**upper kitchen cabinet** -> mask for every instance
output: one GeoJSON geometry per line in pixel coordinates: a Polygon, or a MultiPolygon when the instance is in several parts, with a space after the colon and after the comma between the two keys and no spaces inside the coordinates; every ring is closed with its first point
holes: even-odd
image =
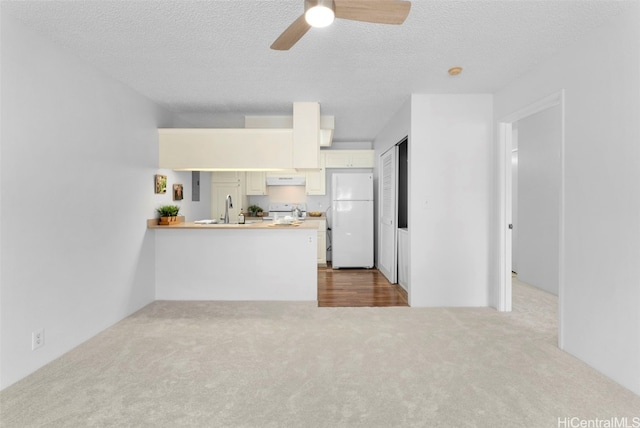
{"type": "Polygon", "coordinates": [[[326,195],[326,181],[325,158],[322,151],[320,156],[319,163],[320,168],[318,169],[309,170],[305,171],[306,179],[306,195],[326,195]]]}
{"type": "Polygon", "coordinates": [[[242,182],[242,173],[237,171],[216,171],[211,173],[211,183],[233,183],[237,184],[242,182]]]}
{"type": "Polygon", "coordinates": [[[332,144],[333,135],[335,127],[335,123],[334,116],[321,116],[320,121],[320,147],[330,147],[332,144]]]}
{"type": "Polygon", "coordinates": [[[375,154],[374,150],[323,150],[325,166],[327,168],[374,168],[375,164],[375,154]]]}
{"type": "Polygon", "coordinates": [[[319,156],[320,148],[319,144],[320,114],[320,107],[319,103],[313,102],[295,102],[293,108],[293,164],[295,169],[318,168],[319,164],[319,156]]]}
{"type": "Polygon", "coordinates": [[[294,102],[293,106],[292,127],[288,128],[182,129],[159,129],[159,167],[167,169],[213,171],[222,170],[260,171],[295,169],[315,169],[319,167],[320,137],[320,105],[316,102],[294,102]]]}
{"type": "Polygon", "coordinates": [[[326,195],[326,172],[324,168],[318,170],[308,171],[306,173],[306,195],[326,195]]]}
{"type": "Polygon", "coordinates": [[[159,129],[159,168],[182,170],[212,170],[283,169],[293,168],[293,129],[159,129]]]}
{"type": "MultiPolygon", "coordinates": [[[[293,116],[245,116],[245,128],[282,129],[293,129],[293,116]]],[[[326,115],[320,115],[320,137],[319,146],[327,148],[331,147],[335,126],[335,120],[334,116],[326,115]]]]}
{"type": "Polygon", "coordinates": [[[246,172],[246,195],[267,195],[266,186],[266,173],[258,171],[256,172],[246,172]]]}

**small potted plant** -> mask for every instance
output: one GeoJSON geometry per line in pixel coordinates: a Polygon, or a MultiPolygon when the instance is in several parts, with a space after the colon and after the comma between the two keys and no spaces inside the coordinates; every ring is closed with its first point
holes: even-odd
{"type": "Polygon", "coordinates": [[[177,218],[178,212],[179,214],[180,207],[176,205],[163,205],[156,210],[160,217],[158,225],[169,225],[177,223],[178,219],[177,218]]]}
{"type": "Polygon", "coordinates": [[[254,205],[252,205],[248,207],[248,210],[251,216],[256,217],[262,217],[264,214],[263,210],[260,206],[254,205]]]}

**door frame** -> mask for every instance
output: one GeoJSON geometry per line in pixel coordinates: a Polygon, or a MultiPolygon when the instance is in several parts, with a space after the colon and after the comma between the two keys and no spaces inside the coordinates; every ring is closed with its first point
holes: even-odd
{"type": "MultiPolygon", "coordinates": [[[[565,245],[564,241],[565,195],[565,93],[562,89],[498,120],[498,146],[499,160],[498,183],[499,187],[498,196],[498,253],[499,283],[497,307],[499,311],[508,312],[512,310],[512,292],[511,269],[512,245],[511,241],[512,233],[508,225],[512,223],[512,156],[513,124],[518,121],[550,108],[557,106],[561,106],[561,146],[560,150],[561,162],[560,192],[559,233],[559,303],[564,299],[564,275],[565,245]]],[[[563,320],[562,305],[559,304],[558,321],[560,326],[563,320]]],[[[562,329],[559,329],[559,343],[562,344],[562,329]]]]}

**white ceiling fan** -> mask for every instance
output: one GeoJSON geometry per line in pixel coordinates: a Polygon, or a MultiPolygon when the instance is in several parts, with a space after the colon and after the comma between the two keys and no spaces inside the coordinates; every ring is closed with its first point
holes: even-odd
{"type": "Polygon", "coordinates": [[[290,25],[271,45],[271,49],[278,50],[288,50],[296,44],[306,33],[312,27],[324,27],[329,25],[337,18],[367,22],[398,25],[403,23],[408,16],[411,6],[411,2],[402,0],[304,0],[305,12],[290,25]]]}

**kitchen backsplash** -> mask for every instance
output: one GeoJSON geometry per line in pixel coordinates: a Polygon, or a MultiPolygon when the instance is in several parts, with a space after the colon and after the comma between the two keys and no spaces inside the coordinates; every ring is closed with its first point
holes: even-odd
{"type": "Polygon", "coordinates": [[[288,188],[299,187],[302,191],[301,197],[297,192],[291,192],[291,198],[283,198],[281,193],[275,197],[270,193],[276,187],[272,186],[268,188],[269,195],[261,196],[248,196],[249,205],[257,205],[261,207],[266,211],[270,203],[282,202],[297,203],[307,203],[307,211],[318,211],[325,212],[330,207],[331,201],[330,195],[318,196],[306,196],[303,186],[277,186],[280,191],[288,188]]]}
{"type": "MultiPolygon", "coordinates": [[[[307,211],[318,211],[325,212],[331,207],[331,177],[334,172],[354,172],[354,170],[332,169],[326,176],[326,195],[318,196],[310,196],[306,195],[306,191],[304,186],[267,186],[267,191],[268,195],[254,196],[248,196],[248,201],[250,205],[257,205],[261,207],[266,211],[270,203],[307,203],[307,211]]],[[[362,169],[360,172],[364,171],[371,172],[371,169],[362,169]]]]}

